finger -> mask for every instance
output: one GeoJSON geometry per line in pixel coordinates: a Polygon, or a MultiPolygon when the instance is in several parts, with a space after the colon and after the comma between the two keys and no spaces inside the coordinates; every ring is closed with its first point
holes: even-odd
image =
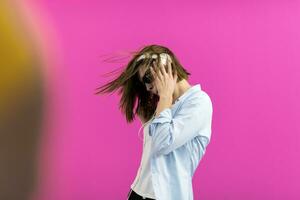
{"type": "Polygon", "coordinates": [[[155,61],[153,61],[153,65],[152,70],[153,71],[155,76],[157,76],[157,65],[155,61]]]}
{"type": "Polygon", "coordinates": [[[156,76],[154,77],[160,80],[163,80],[161,74],[159,73],[160,71],[159,67],[157,67],[157,62],[155,61],[153,62],[155,67],[154,69],[155,73],[156,76]]]}
{"type": "Polygon", "coordinates": [[[161,71],[163,76],[167,76],[167,73],[164,65],[162,68],[161,66],[161,71]]]}
{"type": "Polygon", "coordinates": [[[160,55],[160,61],[158,61],[158,64],[161,69],[163,66],[162,59],[160,55]]]}
{"type": "Polygon", "coordinates": [[[158,73],[159,66],[158,68],[156,61],[153,61],[153,68],[156,74],[158,73]]]}
{"type": "Polygon", "coordinates": [[[164,77],[161,71],[161,70],[158,69],[158,70],[157,74],[159,79],[162,81],[164,80],[164,77]]]}
{"type": "Polygon", "coordinates": [[[168,59],[168,75],[169,73],[172,77],[173,76],[171,64],[171,60],[168,59]]]}
{"type": "Polygon", "coordinates": [[[174,70],[174,77],[175,83],[177,83],[178,75],[176,70],[174,70]]]}
{"type": "Polygon", "coordinates": [[[151,74],[155,77],[156,73],[153,68],[154,67],[150,66],[150,70],[151,74]]]}
{"type": "Polygon", "coordinates": [[[150,67],[150,70],[153,77],[153,81],[155,82],[157,78],[157,74],[153,68],[154,67],[150,67]]]}
{"type": "Polygon", "coordinates": [[[154,59],[152,63],[154,69],[155,67],[156,69],[156,61],[154,59]]]}
{"type": "Polygon", "coordinates": [[[163,79],[162,75],[159,68],[160,68],[160,67],[161,66],[158,64],[157,63],[156,61],[152,62],[155,64],[156,68],[154,69],[156,74],[157,78],[158,79],[162,81],[163,79]],[[158,68],[158,66],[156,65],[159,65],[159,66],[158,68]]]}

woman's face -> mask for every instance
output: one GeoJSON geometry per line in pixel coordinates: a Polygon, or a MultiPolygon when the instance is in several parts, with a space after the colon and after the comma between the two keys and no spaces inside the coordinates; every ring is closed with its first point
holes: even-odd
{"type": "Polygon", "coordinates": [[[139,80],[144,84],[147,90],[148,91],[152,93],[153,94],[159,95],[158,94],[155,84],[153,83],[155,82],[149,83],[143,83],[143,78],[146,73],[149,74],[147,73],[151,73],[150,70],[149,66],[147,69],[145,66],[141,66],[138,71],[139,76],[139,80]]]}

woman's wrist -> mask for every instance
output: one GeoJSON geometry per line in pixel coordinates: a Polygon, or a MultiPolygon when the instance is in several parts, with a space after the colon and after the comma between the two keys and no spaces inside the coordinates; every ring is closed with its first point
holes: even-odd
{"type": "Polygon", "coordinates": [[[172,105],[172,96],[160,96],[159,103],[158,101],[155,117],[157,117],[160,113],[161,112],[166,108],[170,108],[172,105]]]}

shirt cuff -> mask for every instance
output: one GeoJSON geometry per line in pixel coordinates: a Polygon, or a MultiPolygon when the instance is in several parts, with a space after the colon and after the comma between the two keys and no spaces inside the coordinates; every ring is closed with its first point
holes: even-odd
{"type": "MultiPolygon", "coordinates": [[[[166,108],[162,111],[161,111],[159,115],[153,119],[154,120],[150,123],[149,127],[150,125],[150,127],[158,123],[160,123],[171,122],[172,120],[172,112],[170,108],[166,108]]],[[[152,132],[150,131],[149,130],[149,135],[152,136],[152,132]]]]}

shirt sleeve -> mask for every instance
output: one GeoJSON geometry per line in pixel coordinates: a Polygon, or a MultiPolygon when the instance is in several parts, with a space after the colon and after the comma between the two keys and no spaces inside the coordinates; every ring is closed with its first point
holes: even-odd
{"type": "Polygon", "coordinates": [[[172,116],[171,108],[165,108],[149,125],[149,134],[152,138],[152,144],[151,153],[156,155],[167,154],[179,147],[183,145],[190,140],[195,137],[199,135],[205,136],[210,139],[211,130],[212,112],[212,104],[210,99],[207,95],[207,98],[198,98],[191,100],[185,100],[180,108],[174,116],[172,116]]]}

